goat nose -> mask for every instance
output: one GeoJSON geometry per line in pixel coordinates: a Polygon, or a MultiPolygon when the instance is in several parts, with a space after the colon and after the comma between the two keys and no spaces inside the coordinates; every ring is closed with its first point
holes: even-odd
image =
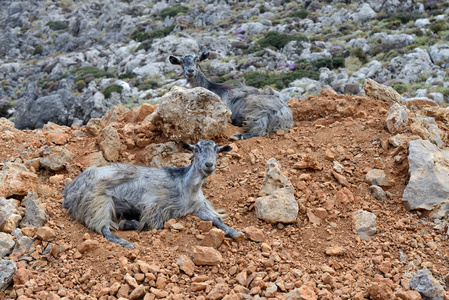
{"type": "Polygon", "coordinates": [[[194,71],[194,69],[188,69],[188,70],[189,73],[193,73],[194,71]]]}
{"type": "Polygon", "coordinates": [[[207,162],[206,161],[205,166],[209,168],[213,166],[213,163],[209,162],[207,162]]]}

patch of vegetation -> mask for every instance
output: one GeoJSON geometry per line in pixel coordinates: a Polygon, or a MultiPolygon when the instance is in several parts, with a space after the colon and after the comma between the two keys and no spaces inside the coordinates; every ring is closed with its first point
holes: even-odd
{"type": "Polygon", "coordinates": [[[41,54],[43,53],[44,47],[41,43],[40,45],[37,45],[34,49],[32,53],[32,55],[36,55],[41,54]]]}
{"type": "Polygon", "coordinates": [[[271,46],[280,49],[285,46],[288,42],[296,40],[297,41],[309,41],[306,37],[299,34],[292,35],[288,35],[274,31],[269,31],[269,32],[265,34],[263,38],[260,39],[256,42],[263,48],[269,47],[271,46]]]}
{"type": "Polygon", "coordinates": [[[67,22],[57,21],[51,21],[45,24],[50,27],[53,30],[63,30],[67,28],[68,27],[68,23],[67,22]]]}
{"type": "Polygon", "coordinates": [[[154,89],[158,87],[158,81],[154,80],[147,80],[142,83],[138,85],[137,86],[137,87],[139,91],[144,90],[154,89]]]}
{"type": "Polygon", "coordinates": [[[80,92],[82,92],[82,91],[87,85],[85,81],[83,80],[78,80],[75,84],[76,89],[80,92]]]}
{"type": "Polygon", "coordinates": [[[365,52],[363,51],[361,47],[357,47],[357,48],[351,50],[350,55],[355,57],[359,59],[362,63],[362,64],[366,64],[369,61],[367,56],[365,52]]]}
{"type": "Polygon", "coordinates": [[[345,68],[351,73],[353,73],[359,70],[363,65],[363,64],[358,58],[354,56],[351,56],[345,59],[345,68]]]}
{"type": "Polygon", "coordinates": [[[431,25],[429,26],[430,30],[436,34],[438,34],[442,31],[448,30],[449,29],[449,25],[447,24],[445,20],[437,20],[439,21],[431,22],[431,25]]]}
{"type": "Polygon", "coordinates": [[[286,17],[288,17],[292,18],[296,17],[301,19],[305,19],[308,15],[308,11],[303,9],[302,10],[298,10],[291,13],[286,17]]]}
{"type": "Polygon", "coordinates": [[[305,77],[317,80],[319,79],[319,73],[313,71],[303,70],[295,70],[285,73],[259,72],[248,72],[243,75],[244,76],[246,85],[251,86],[258,88],[262,88],[266,86],[273,86],[278,89],[282,89],[286,87],[295,80],[300,79],[305,77]]]}
{"type": "Polygon", "coordinates": [[[70,72],[74,73],[77,78],[77,80],[84,79],[85,76],[89,77],[98,78],[114,78],[114,74],[113,74],[109,72],[103,71],[95,67],[90,66],[86,66],[72,71],[70,72]],[[91,75],[89,76],[86,75],[91,75]]]}
{"type": "Polygon", "coordinates": [[[129,79],[137,77],[137,76],[134,72],[130,71],[131,72],[124,73],[119,75],[118,78],[119,79],[129,79]]]}
{"type": "Polygon", "coordinates": [[[399,83],[395,83],[391,84],[391,87],[395,90],[400,94],[402,95],[404,93],[408,91],[409,87],[405,84],[401,82],[397,82],[399,83]]]}
{"type": "Polygon", "coordinates": [[[106,99],[110,98],[111,94],[114,92],[121,94],[123,89],[123,87],[119,85],[113,85],[106,87],[103,91],[103,93],[106,99]]]}
{"type": "Polygon", "coordinates": [[[440,93],[441,93],[447,98],[449,98],[449,87],[439,87],[435,90],[440,93]]]}
{"type": "Polygon", "coordinates": [[[131,35],[131,38],[139,42],[144,42],[135,50],[138,51],[142,49],[145,49],[146,52],[150,48],[154,39],[161,38],[162,38],[168,35],[172,32],[175,27],[175,25],[171,25],[163,28],[154,30],[148,33],[142,32],[138,32],[134,34],[131,35]]]}
{"type": "Polygon", "coordinates": [[[172,7],[168,7],[161,10],[160,14],[161,18],[165,19],[167,16],[172,17],[173,17],[179,14],[186,13],[190,10],[189,9],[187,6],[176,6],[172,7]]]}

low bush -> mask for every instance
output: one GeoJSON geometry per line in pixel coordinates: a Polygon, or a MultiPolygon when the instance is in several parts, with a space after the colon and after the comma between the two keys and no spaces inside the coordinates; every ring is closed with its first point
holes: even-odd
{"type": "Polygon", "coordinates": [[[63,30],[67,28],[68,27],[68,23],[67,22],[55,21],[49,21],[46,25],[50,27],[53,30],[63,30]]]}
{"type": "Polygon", "coordinates": [[[408,91],[409,89],[409,87],[405,84],[401,82],[397,82],[399,83],[395,83],[391,84],[391,87],[395,90],[400,94],[402,94],[408,91]]]}
{"type": "Polygon", "coordinates": [[[74,73],[78,80],[83,79],[86,75],[90,74],[95,78],[114,78],[114,74],[113,74],[109,72],[103,71],[95,67],[90,66],[86,66],[72,71],[70,72],[74,73]]]}
{"type": "Polygon", "coordinates": [[[187,6],[175,6],[171,7],[168,7],[161,10],[160,14],[161,18],[165,19],[167,16],[172,17],[173,17],[179,14],[186,13],[190,10],[189,9],[187,6]]]}
{"type": "Polygon", "coordinates": [[[41,54],[43,53],[44,47],[41,43],[40,45],[37,45],[34,49],[32,55],[36,55],[41,54]]]}
{"type": "Polygon", "coordinates": [[[296,11],[295,11],[289,14],[288,17],[292,18],[296,17],[301,19],[305,19],[308,15],[308,11],[306,10],[298,10],[296,11]]]}
{"type": "Polygon", "coordinates": [[[168,35],[172,32],[175,27],[175,25],[170,25],[172,26],[168,26],[161,29],[157,29],[148,33],[144,33],[140,32],[135,34],[131,36],[131,38],[139,42],[144,42],[135,50],[138,51],[144,48],[146,52],[147,51],[149,50],[152,44],[153,40],[158,38],[162,38],[168,35]]]}
{"type": "Polygon", "coordinates": [[[292,35],[288,35],[274,31],[269,31],[269,32],[265,34],[265,36],[257,41],[257,42],[262,48],[271,47],[269,46],[275,47],[278,49],[280,49],[286,45],[289,42],[294,40],[299,41],[308,41],[308,39],[307,38],[303,36],[298,34],[292,35]]]}
{"type": "Polygon", "coordinates": [[[106,99],[110,98],[111,94],[114,92],[121,94],[123,87],[119,85],[113,85],[106,87],[103,91],[103,93],[106,99]]]}

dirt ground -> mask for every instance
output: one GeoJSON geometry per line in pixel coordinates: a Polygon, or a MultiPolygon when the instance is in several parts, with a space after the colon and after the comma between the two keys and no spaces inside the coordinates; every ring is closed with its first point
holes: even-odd
{"type": "MultiPolygon", "coordinates": [[[[47,224],[56,234],[55,242],[63,251],[55,255],[42,253],[48,242],[37,239],[31,260],[18,262],[20,269],[11,285],[0,294],[1,299],[115,299],[119,298],[138,299],[168,298],[173,299],[286,299],[289,292],[301,288],[303,299],[420,299],[408,286],[409,279],[420,269],[427,267],[446,289],[449,261],[448,235],[434,228],[435,224],[421,213],[407,211],[402,202],[402,194],[408,181],[408,165],[406,148],[399,151],[388,143],[390,135],[385,126],[385,117],[390,104],[360,96],[344,96],[324,92],[319,97],[290,100],[289,104],[294,114],[295,127],[288,132],[279,132],[275,135],[234,142],[235,153],[227,156],[230,161],[229,167],[216,171],[207,181],[202,191],[216,208],[223,209],[227,216],[225,223],[239,231],[252,226],[262,230],[265,241],[257,242],[247,239],[237,242],[226,237],[218,248],[223,260],[216,266],[195,266],[193,275],[186,274],[177,263],[181,255],[192,257],[193,248],[201,244],[211,226],[191,215],[176,220],[181,226],[155,231],[120,231],[115,234],[136,244],[138,249],[125,249],[108,241],[72,219],[62,206],[64,182],[74,178],[89,166],[88,155],[99,151],[97,136],[79,134],[85,129],[69,128],[70,138],[63,147],[77,155],[67,168],[55,173],[42,168],[37,171],[40,183],[39,198],[47,210],[49,220],[47,224]],[[266,161],[274,157],[281,163],[283,172],[293,184],[300,209],[296,223],[271,225],[255,217],[254,202],[262,185],[266,161]],[[371,239],[363,240],[354,231],[352,213],[360,209],[372,212],[377,216],[377,232],[371,239]],[[366,173],[373,168],[384,169],[392,185],[385,189],[390,196],[384,201],[374,199],[365,180],[366,173]],[[302,153],[318,160],[320,170],[294,168],[301,158],[302,153]],[[344,167],[345,187],[337,181],[332,173],[333,167],[332,154],[344,167]],[[86,240],[98,241],[98,246],[80,254],[79,247],[86,240]],[[403,158],[401,162],[393,160],[398,155],[403,158]],[[144,289],[139,294],[135,283],[144,289]]],[[[0,158],[9,161],[31,159],[43,145],[53,145],[48,134],[40,130],[18,131],[13,140],[0,143],[0,158]]],[[[145,164],[145,148],[134,147],[121,152],[120,162],[145,164]]],[[[219,145],[229,144],[227,137],[240,129],[231,125],[223,136],[214,140],[219,145]]],[[[148,143],[168,142],[160,133],[153,133],[148,143]]],[[[11,255],[10,259],[19,260],[18,255],[11,255]]],[[[439,127],[447,132],[445,125],[441,123],[439,127]]]]}

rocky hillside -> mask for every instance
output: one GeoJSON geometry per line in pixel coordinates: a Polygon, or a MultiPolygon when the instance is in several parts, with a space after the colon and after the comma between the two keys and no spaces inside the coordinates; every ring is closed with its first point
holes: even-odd
{"type": "Polygon", "coordinates": [[[156,103],[172,86],[184,83],[177,74],[180,68],[169,64],[167,56],[210,51],[214,54],[204,66],[215,81],[236,84],[244,83],[258,87],[270,85],[277,89],[285,100],[317,94],[325,87],[331,87],[340,94],[363,94],[362,87],[366,78],[390,85],[405,98],[427,98],[445,107],[449,96],[449,83],[448,74],[449,48],[448,1],[397,0],[392,2],[378,1],[305,1],[297,3],[289,1],[218,1],[214,2],[188,1],[182,4],[175,1],[110,0],[94,1],[61,0],[57,1],[18,1],[4,0],[0,4],[0,116],[11,117],[17,128],[39,128],[49,121],[62,125],[85,124],[91,118],[102,117],[109,108],[118,104],[133,107],[145,102],[156,103]]]}
{"type": "Polygon", "coordinates": [[[449,299],[449,153],[447,149],[449,114],[446,107],[449,94],[448,1],[326,1],[221,2],[77,1],[0,1],[0,111],[5,118],[0,118],[0,299],[323,299],[388,300],[449,299]],[[207,222],[191,215],[166,222],[163,230],[114,232],[136,245],[138,249],[124,249],[72,219],[62,205],[64,187],[89,166],[116,163],[128,163],[151,166],[188,166],[190,154],[182,152],[174,141],[212,138],[219,145],[231,144],[228,137],[242,130],[227,123],[230,113],[217,96],[201,88],[186,89],[178,67],[168,63],[168,56],[211,50],[211,58],[203,64],[209,76],[218,82],[274,87],[292,110],[295,124],[292,129],[267,136],[232,142],[233,151],[219,157],[219,164],[229,167],[215,171],[202,186],[205,197],[227,214],[225,223],[245,233],[244,240],[233,240],[207,222]]]}

